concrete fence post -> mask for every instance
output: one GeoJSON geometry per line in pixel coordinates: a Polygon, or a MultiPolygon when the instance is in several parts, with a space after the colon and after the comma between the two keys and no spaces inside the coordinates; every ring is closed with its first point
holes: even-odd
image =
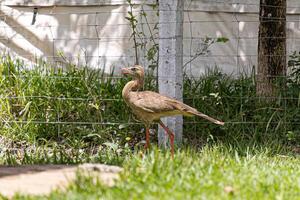
{"type": "MultiPolygon", "coordinates": [[[[174,98],[178,100],[182,100],[183,80],[182,70],[183,60],[183,14],[184,0],[160,0],[159,3],[159,61],[158,76],[159,92],[164,95],[174,98]]],[[[182,128],[183,120],[181,116],[177,117],[169,117],[162,120],[175,134],[175,141],[179,146],[182,140],[182,128]]],[[[158,135],[159,146],[166,146],[166,142],[169,140],[163,129],[159,126],[158,135]]]]}

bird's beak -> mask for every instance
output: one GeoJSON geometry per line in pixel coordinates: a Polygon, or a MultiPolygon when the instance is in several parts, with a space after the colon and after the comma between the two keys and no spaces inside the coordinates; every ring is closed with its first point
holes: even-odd
{"type": "Polygon", "coordinates": [[[127,68],[123,68],[122,67],[121,72],[123,75],[127,75],[130,74],[130,70],[127,68]]]}

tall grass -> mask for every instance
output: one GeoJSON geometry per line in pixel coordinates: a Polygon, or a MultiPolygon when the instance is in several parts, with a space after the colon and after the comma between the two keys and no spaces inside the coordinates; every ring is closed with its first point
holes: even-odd
{"type": "Polygon", "coordinates": [[[299,104],[300,99],[299,96],[300,93],[299,86],[291,85],[279,91],[279,94],[271,101],[266,101],[267,98],[256,96],[255,88],[254,75],[250,76],[242,75],[236,78],[223,74],[218,70],[212,70],[199,79],[185,79],[184,95],[186,98],[185,102],[208,114],[218,117],[228,123],[223,127],[217,127],[212,124],[193,124],[195,119],[185,119],[185,134],[191,134],[192,138],[205,136],[208,140],[217,140],[226,141],[233,144],[239,145],[250,144],[248,145],[277,143],[278,144],[285,144],[298,141],[300,134],[299,130],[300,126],[299,120],[300,115],[299,104]],[[190,124],[187,122],[193,122],[190,124]]]}
{"type": "MultiPolygon", "coordinates": [[[[143,125],[138,124],[121,98],[121,91],[127,80],[125,78],[115,77],[111,74],[107,75],[102,70],[94,70],[69,64],[66,70],[49,66],[44,62],[40,62],[29,69],[22,61],[6,56],[1,59],[0,68],[0,136],[4,137],[25,145],[19,145],[18,149],[28,146],[45,146],[49,148],[59,148],[63,151],[67,149],[75,149],[85,151],[84,157],[89,158],[94,153],[89,153],[91,148],[99,150],[108,149],[119,156],[131,149],[139,147],[144,135],[143,125]]],[[[196,108],[202,112],[228,122],[223,128],[197,118],[185,118],[184,131],[184,144],[198,147],[208,143],[221,142],[237,146],[243,151],[243,147],[248,145],[269,144],[283,145],[289,143],[296,144],[300,137],[300,112],[299,85],[291,85],[279,94],[275,101],[267,103],[256,97],[253,76],[241,76],[236,78],[226,75],[215,69],[198,78],[184,77],[184,102],[196,108]]],[[[146,77],[145,89],[154,90],[156,86],[154,77],[150,75],[146,77]]],[[[156,141],[155,135],[151,140],[156,141]]],[[[68,154],[71,158],[74,154],[68,154]]]]}

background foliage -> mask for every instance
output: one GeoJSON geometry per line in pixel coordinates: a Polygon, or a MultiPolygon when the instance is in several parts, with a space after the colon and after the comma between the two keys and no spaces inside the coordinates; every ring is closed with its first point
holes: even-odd
{"type": "MultiPolygon", "coordinates": [[[[8,55],[1,58],[0,91],[1,97],[0,126],[1,138],[12,141],[2,149],[2,154],[7,156],[8,148],[25,149],[21,157],[9,162],[19,162],[26,154],[30,155],[40,147],[42,155],[45,149],[56,149],[61,155],[52,152],[49,161],[41,159],[31,162],[49,162],[54,154],[61,159],[56,162],[65,162],[63,157],[79,156],[72,162],[83,162],[96,155],[97,159],[100,152],[109,151],[118,156],[140,149],[143,145],[144,132],[143,125],[139,124],[121,99],[121,90],[128,79],[105,74],[99,70],[91,70],[84,66],[79,66],[69,63],[66,70],[54,68],[41,61],[30,69],[21,60],[13,59],[8,55]]],[[[299,73],[292,73],[288,80],[295,80],[282,89],[279,95],[272,101],[266,101],[262,98],[256,97],[254,75],[249,76],[243,75],[236,77],[224,74],[216,68],[208,71],[201,77],[194,78],[185,76],[184,81],[184,102],[196,108],[202,112],[225,121],[227,125],[220,127],[198,118],[184,118],[184,144],[198,148],[204,145],[219,142],[234,146],[243,151],[245,146],[266,145],[274,145],[279,148],[291,144],[296,145],[300,135],[300,110],[299,85],[296,81],[299,73]]],[[[156,90],[156,78],[149,73],[146,78],[145,89],[156,90]]],[[[152,135],[152,142],[156,143],[156,126],[153,126],[152,135]]],[[[108,162],[120,162],[117,160],[108,159],[108,162]]]]}

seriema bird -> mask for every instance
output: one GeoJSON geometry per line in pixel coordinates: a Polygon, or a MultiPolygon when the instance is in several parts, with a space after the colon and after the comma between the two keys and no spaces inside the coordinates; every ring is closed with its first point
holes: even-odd
{"type": "Polygon", "coordinates": [[[170,97],[164,96],[158,93],[150,91],[141,91],[143,87],[144,81],[144,68],[138,65],[134,65],[136,66],[126,68],[122,68],[122,74],[128,76],[132,77],[132,80],[127,83],[124,87],[122,91],[122,96],[127,105],[131,108],[134,114],[144,123],[146,130],[146,140],[145,149],[149,148],[150,144],[150,136],[149,131],[150,125],[154,122],[158,122],[168,135],[170,140],[171,150],[171,154],[173,158],[174,152],[174,134],[168,127],[164,125],[161,119],[163,117],[179,115],[190,116],[198,116],[205,119],[210,121],[218,125],[224,125],[224,122],[214,119],[183,103],[170,97]]]}

